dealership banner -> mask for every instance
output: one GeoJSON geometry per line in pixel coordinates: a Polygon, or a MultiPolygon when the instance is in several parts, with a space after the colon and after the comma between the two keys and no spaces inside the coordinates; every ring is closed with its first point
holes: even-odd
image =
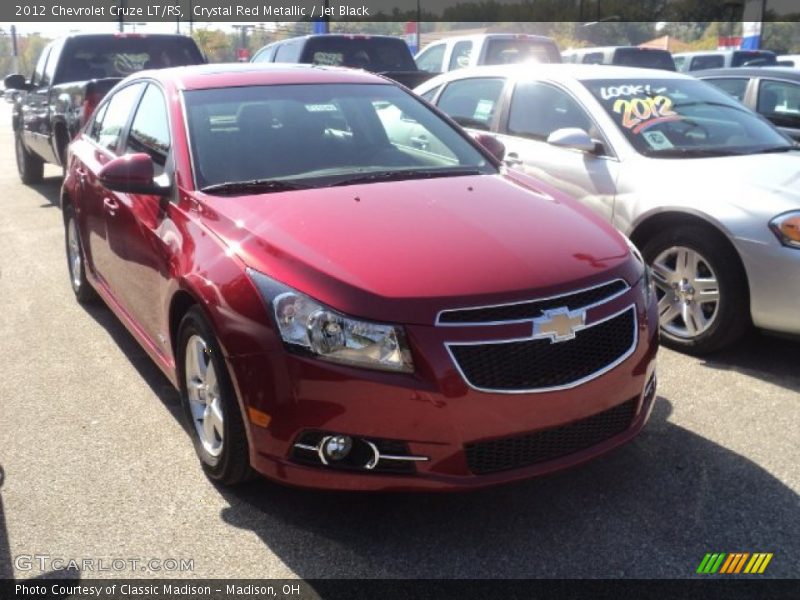
{"type": "Polygon", "coordinates": [[[4,0],[0,5],[0,22],[41,22],[58,20],[67,22],[108,21],[119,20],[153,22],[181,21],[226,22],[317,21],[321,19],[333,21],[407,21],[514,22],[531,21],[612,22],[618,21],[633,22],[674,21],[709,22],[713,21],[742,22],[745,14],[756,13],[747,21],[796,21],[800,16],[800,4],[795,0],[759,0],[756,6],[750,0],[590,0],[4,0]]]}
{"type": "Polygon", "coordinates": [[[194,579],[155,580],[141,579],[59,579],[0,580],[0,598],[19,600],[63,599],[80,600],[312,600],[444,600],[452,598],[460,600],[486,600],[490,598],[502,598],[506,600],[577,600],[581,599],[604,600],[627,598],[645,598],[652,600],[700,599],[705,600],[734,600],[758,598],[780,600],[797,599],[798,580],[754,579],[741,574],[742,579],[630,580],[472,580],[326,579],[304,580],[300,579],[228,580],[194,579]]]}

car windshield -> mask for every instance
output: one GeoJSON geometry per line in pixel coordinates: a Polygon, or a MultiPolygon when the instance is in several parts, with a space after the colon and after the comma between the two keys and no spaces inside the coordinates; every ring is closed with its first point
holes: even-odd
{"type": "Polygon", "coordinates": [[[55,82],[82,81],[96,78],[123,77],[144,69],[201,64],[203,60],[196,45],[191,38],[175,36],[135,36],[121,35],[115,36],[103,35],[101,36],[77,36],[67,41],[61,60],[63,67],[56,75],[55,82]]]}
{"type": "Polygon", "coordinates": [[[553,42],[522,38],[501,38],[499,39],[490,39],[487,44],[485,60],[486,65],[514,64],[529,61],[545,63],[561,63],[561,57],[553,42]]]}
{"type": "Polygon", "coordinates": [[[790,141],[765,120],[744,107],[729,96],[710,85],[700,81],[679,79],[631,78],[627,79],[586,80],[582,82],[600,103],[637,151],[648,156],[670,157],[717,156],[789,150],[793,147],[790,141]]]}
{"type": "Polygon", "coordinates": [[[275,186],[276,181],[291,184],[296,189],[378,181],[496,172],[496,168],[454,128],[412,95],[396,86],[383,84],[307,84],[303,85],[277,85],[197,90],[184,92],[195,178],[199,188],[223,189],[229,182],[228,190],[244,192],[262,185],[266,191],[289,189],[289,185],[275,186]]]}
{"type": "Polygon", "coordinates": [[[309,39],[306,44],[301,62],[313,64],[359,68],[374,72],[392,72],[415,71],[416,67],[411,54],[403,40],[398,38],[378,38],[366,36],[341,37],[331,36],[324,36],[309,39]]]}

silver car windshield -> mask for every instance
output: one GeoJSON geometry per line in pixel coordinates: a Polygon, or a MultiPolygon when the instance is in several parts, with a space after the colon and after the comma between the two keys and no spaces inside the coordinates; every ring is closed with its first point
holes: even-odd
{"type": "Polygon", "coordinates": [[[793,150],[792,142],[765,120],[722,92],[704,82],[679,79],[628,79],[587,80],[582,82],[596,98],[637,151],[644,155],[676,158],[733,155],[793,150]]]}
{"type": "Polygon", "coordinates": [[[373,84],[306,84],[302,85],[274,85],[196,90],[184,92],[195,177],[200,190],[219,193],[295,189],[405,179],[496,173],[496,168],[460,132],[411,94],[393,85],[373,84]]]}

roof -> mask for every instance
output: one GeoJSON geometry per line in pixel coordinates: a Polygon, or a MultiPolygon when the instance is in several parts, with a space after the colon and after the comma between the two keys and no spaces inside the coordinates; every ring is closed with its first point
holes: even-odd
{"type": "Polygon", "coordinates": [[[524,63],[522,64],[472,67],[448,72],[436,78],[437,81],[453,80],[471,76],[498,77],[509,77],[517,79],[524,79],[528,77],[542,77],[557,81],[576,80],[617,79],[692,79],[692,77],[672,71],[620,66],[561,63],[550,64],[546,63],[524,63]]]}
{"type": "Polygon", "coordinates": [[[189,90],[228,87],[240,87],[254,85],[307,84],[316,83],[322,84],[329,83],[393,84],[388,79],[365,71],[338,67],[330,67],[302,64],[276,63],[220,63],[214,64],[182,67],[145,71],[135,74],[157,79],[167,83],[173,83],[177,88],[189,90]]]}
{"type": "Polygon", "coordinates": [[[728,76],[751,77],[769,77],[785,79],[800,82],[800,70],[794,68],[786,67],[765,66],[763,67],[736,67],[691,71],[692,75],[699,78],[706,77],[728,76]]]}
{"type": "Polygon", "coordinates": [[[688,52],[681,52],[676,54],[676,56],[684,56],[709,55],[727,55],[735,53],[733,52],[750,53],[759,53],[774,54],[774,52],[768,50],[754,49],[718,49],[716,50],[704,50],[688,52]]]}

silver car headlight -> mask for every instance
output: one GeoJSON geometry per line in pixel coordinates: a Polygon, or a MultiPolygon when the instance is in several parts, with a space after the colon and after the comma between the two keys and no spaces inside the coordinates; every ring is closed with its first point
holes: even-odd
{"type": "Polygon", "coordinates": [[[298,349],[302,349],[320,358],[334,362],[372,369],[401,372],[413,372],[413,361],[402,327],[357,319],[341,313],[255,270],[248,269],[247,273],[258,289],[268,307],[272,310],[281,336],[285,344],[298,349]]]}
{"type": "Polygon", "coordinates": [[[642,265],[643,273],[639,280],[639,284],[642,288],[642,292],[645,299],[646,304],[649,305],[655,296],[655,285],[652,270],[646,262],[638,249],[630,240],[627,236],[624,236],[633,257],[642,265]]]}
{"type": "Polygon", "coordinates": [[[773,232],[784,245],[796,248],[800,248],[800,211],[791,211],[777,216],[769,222],[769,226],[773,232]]]}

